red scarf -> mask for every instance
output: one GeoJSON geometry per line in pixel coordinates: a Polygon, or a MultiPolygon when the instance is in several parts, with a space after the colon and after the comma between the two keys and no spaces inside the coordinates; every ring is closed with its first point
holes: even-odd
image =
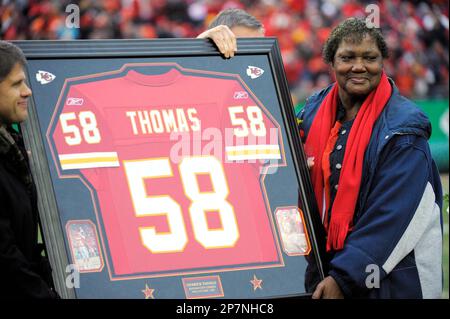
{"type": "MultiPolygon", "coordinates": [[[[324,221],[328,236],[327,243],[327,251],[342,249],[348,233],[351,229],[354,212],[360,188],[364,155],[371,136],[374,124],[392,94],[392,87],[383,71],[378,87],[368,95],[359,110],[350,131],[343,160],[337,193],[331,211],[331,217],[329,225],[324,221]]],[[[324,152],[329,141],[330,135],[335,124],[339,97],[337,84],[335,84],[322,102],[311,126],[305,145],[306,151],[309,157],[313,156],[316,160],[311,173],[314,190],[320,213],[328,211],[329,207],[325,207],[329,201],[325,199],[325,185],[328,181],[324,182],[324,173],[322,167],[322,160],[324,152]]]]}

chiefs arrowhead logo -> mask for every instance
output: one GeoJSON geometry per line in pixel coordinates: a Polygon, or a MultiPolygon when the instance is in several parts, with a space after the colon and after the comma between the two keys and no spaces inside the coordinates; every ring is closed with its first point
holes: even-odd
{"type": "Polygon", "coordinates": [[[56,77],[55,75],[49,72],[40,70],[36,73],[36,80],[43,85],[52,82],[56,77]]]}
{"type": "Polygon", "coordinates": [[[255,79],[261,76],[264,72],[264,70],[258,67],[252,66],[248,66],[247,71],[247,75],[252,78],[250,79],[255,79]]]}

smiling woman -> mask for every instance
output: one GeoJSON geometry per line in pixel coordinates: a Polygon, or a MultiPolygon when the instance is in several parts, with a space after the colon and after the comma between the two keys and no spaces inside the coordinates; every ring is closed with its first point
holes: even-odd
{"type": "Polygon", "coordinates": [[[442,207],[442,189],[437,168],[431,156],[427,140],[431,132],[430,122],[424,113],[410,101],[400,95],[393,81],[387,77],[383,69],[383,61],[388,55],[386,44],[379,30],[367,26],[363,19],[349,18],[333,29],[324,47],[323,56],[336,77],[336,82],[309,98],[305,106],[299,113],[300,127],[307,155],[316,159],[311,174],[316,199],[327,234],[328,276],[319,283],[312,281],[310,289],[314,291],[313,298],[440,298],[442,290],[442,235],[440,218],[442,207]],[[368,285],[367,268],[380,270],[376,285],[368,285]]]}
{"type": "Polygon", "coordinates": [[[388,58],[388,53],[385,41],[378,29],[372,28],[367,28],[364,23],[358,23],[358,19],[350,19],[336,28],[330,36],[324,47],[323,53],[325,62],[331,65],[332,70],[335,74],[339,89],[339,94],[342,104],[346,111],[346,120],[354,118],[358,110],[368,94],[374,90],[380,82],[383,69],[383,59],[388,58]]]}
{"type": "MultiPolygon", "coordinates": [[[[353,43],[344,39],[335,54],[335,58],[332,64],[332,68],[336,78],[339,88],[339,92],[344,108],[348,111],[355,109],[354,116],[367,95],[375,89],[380,82],[383,68],[381,53],[375,41],[371,36],[367,35],[362,39],[360,43],[353,43]]],[[[353,114],[349,114],[348,119],[351,119],[353,114]]]]}

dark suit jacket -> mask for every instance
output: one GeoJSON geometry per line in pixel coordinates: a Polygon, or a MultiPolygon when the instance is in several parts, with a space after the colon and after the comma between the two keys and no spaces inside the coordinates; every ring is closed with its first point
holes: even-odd
{"type": "MultiPolygon", "coordinates": [[[[42,248],[37,243],[38,220],[36,188],[33,184],[28,190],[24,183],[18,176],[15,165],[7,154],[0,153],[0,298],[52,298],[57,297],[51,288],[53,284],[51,276],[51,269],[47,259],[41,256],[42,248]]],[[[27,160],[23,145],[18,145],[27,160]]]]}

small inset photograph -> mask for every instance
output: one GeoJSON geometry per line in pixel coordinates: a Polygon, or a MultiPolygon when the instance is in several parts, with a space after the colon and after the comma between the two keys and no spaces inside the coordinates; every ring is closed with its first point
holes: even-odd
{"type": "Polygon", "coordinates": [[[281,207],[276,209],[275,214],[278,229],[284,252],[289,256],[304,255],[308,255],[311,249],[308,235],[303,223],[303,212],[297,207],[281,207]]]}
{"type": "Polygon", "coordinates": [[[77,266],[79,272],[100,272],[104,265],[96,229],[94,224],[88,220],[79,220],[77,221],[69,221],[66,226],[73,263],[77,266]]]}

